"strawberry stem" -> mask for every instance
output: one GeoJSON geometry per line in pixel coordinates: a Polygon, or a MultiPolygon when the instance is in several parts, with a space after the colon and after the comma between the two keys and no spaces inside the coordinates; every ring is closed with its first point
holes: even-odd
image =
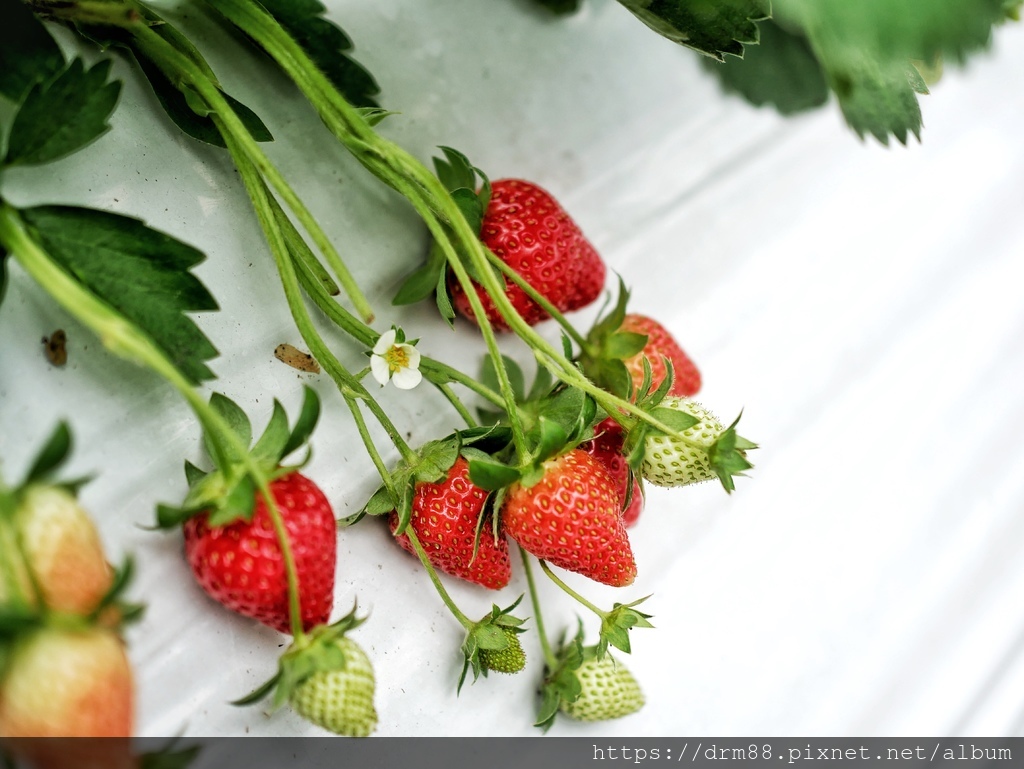
{"type": "Polygon", "coordinates": [[[533,574],[529,555],[525,549],[519,546],[520,553],[523,564],[534,613],[534,618],[545,662],[549,670],[555,670],[558,666],[558,661],[550,645],[544,625],[540,601],[533,574]]]}
{"type": "Polygon", "coordinates": [[[441,582],[440,578],[418,538],[412,526],[407,526],[405,532],[416,554],[420,560],[440,597],[450,611],[457,620],[467,631],[472,629],[475,623],[459,609],[441,582]]]}
{"type": "MultiPolygon", "coordinates": [[[[259,146],[222,94],[212,76],[208,65],[199,66],[193,58],[184,54],[153,30],[146,21],[129,26],[141,50],[184,91],[190,88],[199,94],[218,120],[218,128],[226,140],[229,134],[244,155],[282,198],[311,237],[360,315],[370,322],[374,316],[372,308],[340,256],[319,224],[299,197],[259,146]]],[[[199,57],[198,53],[190,46],[190,56],[199,57]]]]}
{"type": "Polygon", "coordinates": [[[549,578],[553,582],[567,594],[582,605],[603,619],[607,617],[609,613],[602,610],[575,591],[554,574],[547,562],[543,560],[538,560],[542,570],[549,578]]]}

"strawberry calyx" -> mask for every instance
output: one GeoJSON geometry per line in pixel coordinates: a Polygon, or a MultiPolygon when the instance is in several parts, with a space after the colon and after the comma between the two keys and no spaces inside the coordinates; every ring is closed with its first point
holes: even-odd
{"type": "Polygon", "coordinates": [[[535,725],[546,732],[550,729],[563,703],[573,703],[582,695],[582,686],[576,673],[584,662],[583,625],[579,620],[577,633],[572,639],[567,641],[563,638],[554,657],[553,664],[548,663],[540,692],[541,700],[535,725]]]}
{"type": "Polygon", "coordinates": [[[608,312],[600,317],[588,333],[579,357],[579,364],[586,376],[596,384],[617,397],[629,400],[634,398],[634,383],[624,361],[642,352],[648,340],[648,335],[621,330],[631,294],[619,275],[617,301],[608,312]]]}
{"type": "Polygon", "coordinates": [[[357,606],[353,608],[348,614],[331,624],[318,626],[294,641],[279,659],[277,672],[269,679],[247,695],[230,703],[236,706],[252,705],[271,695],[271,711],[275,712],[286,703],[302,683],[317,673],[345,670],[348,662],[344,649],[336,643],[349,632],[363,624],[368,617],[357,617],[357,606]]]}
{"type": "Polygon", "coordinates": [[[486,677],[490,671],[512,674],[519,672],[525,667],[526,657],[517,635],[526,631],[521,626],[525,621],[514,616],[510,613],[518,606],[522,599],[522,595],[504,610],[494,603],[490,612],[469,628],[461,650],[464,656],[464,663],[457,688],[460,692],[468,673],[472,669],[474,683],[481,675],[486,677]]]}
{"type": "Polygon", "coordinates": [[[417,483],[435,483],[446,477],[460,455],[467,457],[479,455],[490,456],[506,447],[510,443],[511,433],[506,426],[492,425],[457,431],[443,438],[426,443],[417,450],[411,458],[402,460],[390,474],[390,484],[382,484],[371,496],[360,512],[338,522],[343,526],[353,525],[367,515],[374,516],[387,515],[394,511],[398,512],[398,524],[393,533],[396,537],[404,534],[412,517],[414,495],[417,483]]]}
{"type": "Polygon", "coordinates": [[[185,473],[190,489],[181,506],[158,505],[156,527],[162,529],[174,528],[200,513],[208,513],[210,526],[223,526],[239,519],[251,521],[254,513],[259,479],[254,476],[254,466],[268,482],[296,471],[309,462],[310,450],[297,465],[281,465],[286,457],[306,444],[319,418],[320,402],[316,392],[307,386],[299,416],[293,426],[289,426],[287,413],[275,398],[271,417],[264,431],[254,444],[250,419],[239,406],[219,392],[212,395],[209,404],[231,431],[235,440],[229,441],[214,430],[204,429],[204,444],[215,465],[212,471],[204,471],[186,460],[185,473]],[[237,446],[248,447],[245,457],[239,454],[237,446]]]}
{"type": "MultiPolygon", "coordinates": [[[[441,146],[444,158],[434,157],[435,171],[439,180],[448,191],[473,233],[480,234],[484,216],[491,197],[491,184],[486,174],[472,164],[464,154],[450,147],[441,146]]],[[[417,303],[434,294],[439,312],[449,324],[453,324],[456,314],[449,297],[446,279],[447,273],[447,260],[436,242],[431,247],[426,262],[405,278],[392,300],[392,304],[397,306],[417,303]]],[[[467,264],[467,270],[474,281],[478,276],[471,265],[467,264]]]]}

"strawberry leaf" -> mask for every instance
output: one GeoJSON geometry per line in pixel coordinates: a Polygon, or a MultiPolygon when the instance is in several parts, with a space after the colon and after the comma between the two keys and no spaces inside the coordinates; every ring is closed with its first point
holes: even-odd
{"type": "Polygon", "coordinates": [[[742,59],[731,57],[720,63],[705,57],[705,69],[716,76],[725,91],[738,94],[755,106],[770,105],[783,115],[789,115],[823,105],[829,98],[829,88],[824,71],[804,35],[789,30],[770,20],[759,22],[760,40],[758,45],[747,47],[742,59]]]}
{"type": "MultiPolygon", "coordinates": [[[[540,463],[564,451],[569,441],[569,432],[558,421],[541,416],[538,420],[533,436],[536,442],[534,453],[534,463],[540,463]]],[[[524,478],[525,485],[530,486],[535,484],[526,483],[524,478]]]]}
{"type": "Polygon", "coordinates": [[[770,0],[618,0],[621,4],[657,33],[670,40],[721,61],[726,53],[742,57],[745,43],[758,43],[758,29],[754,22],[770,16],[770,0]]]}
{"type": "Polygon", "coordinates": [[[64,462],[71,450],[72,439],[69,427],[66,422],[61,421],[37,454],[27,474],[24,485],[43,481],[64,462]]]}
{"type": "Polygon", "coordinates": [[[214,376],[204,363],[218,352],[185,312],[218,309],[215,300],[190,270],[205,258],[201,252],[169,236],[147,227],[140,220],[115,214],[66,206],[42,206],[22,210],[20,214],[48,255],[90,291],[146,333],[190,382],[197,384],[214,376]]]}
{"type": "Polygon", "coordinates": [[[865,58],[858,62],[850,61],[840,64],[826,60],[831,85],[838,98],[840,106],[848,124],[862,138],[871,133],[881,144],[888,144],[889,136],[893,136],[904,146],[912,133],[919,141],[922,125],[921,113],[913,84],[908,78],[908,66],[906,62],[885,63],[865,58]]]}
{"type": "Polygon", "coordinates": [[[350,103],[358,107],[374,107],[378,104],[374,97],[380,93],[378,84],[369,72],[349,55],[353,47],[352,41],[340,27],[323,17],[326,9],[318,0],[261,0],[262,6],[277,20],[350,103]]]}
{"type": "Polygon", "coordinates": [[[4,1],[4,22],[0,27],[0,94],[16,103],[20,102],[27,91],[37,82],[48,81],[64,69],[65,61],[62,51],[45,27],[24,3],[4,1]]]}
{"type": "Polygon", "coordinates": [[[96,139],[109,129],[108,120],[117,102],[121,87],[119,82],[107,82],[111,64],[109,60],[102,60],[86,71],[81,59],[75,59],[56,77],[32,86],[21,103],[10,130],[5,165],[9,166],[42,164],[56,160],[78,150],[96,139]]]}
{"type": "MultiPolygon", "coordinates": [[[[520,366],[508,356],[502,355],[501,359],[517,403],[523,403],[526,399],[525,376],[520,366]]],[[[500,391],[500,386],[498,376],[493,359],[487,355],[483,360],[479,377],[480,383],[495,391],[500,391]]]]}

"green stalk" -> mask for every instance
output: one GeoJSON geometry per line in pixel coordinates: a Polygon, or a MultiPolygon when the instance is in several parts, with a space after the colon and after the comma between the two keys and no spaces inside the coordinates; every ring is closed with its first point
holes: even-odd
{"type": "Polygon", "coordinates": [[[466,630],[471,630],[475,623],[466,616],[457,606],[444,587],[433,565],[418,539],[413,529],[410,525],[405,532],[416,554],[419,558],[434,586],[442,600],[453,615],[466,630]]]}
{"type": "Polygon", "coordinates": [[[190,383],[145,334],[84,288],[53,261],[45,251],[29,236],[17,210],[0,201],[0,241],[31,277],[71,314],[95,333],[106,348],[115,354],[144,367],[161,377],[181,393],[210,437],[216,460],[220,466],[229,467],[228,456],[234,454],[242,458],[245,471],[250,474],[264,500],[281,549],[287,584],[292,634],[298,639],[304,636],[302,624],[299,585],[295,561],[283,519],[269,488],[269,480],[227,423],[193,388],[190,383]]]}
{"type": "Polygon", "coordinates": [[[530,562],[530,557],[526,550],[519,546],[520,553],[528,583],[528,587],[534,612],[534,616],[545,662],[549,670],[555,670],[558,666],[558,660],[550,645],[544,625],[540,602],[530,562]]]}
{"type": "Polygon", "coordinates": [[[543,560],[538,560],[542,570],[549,578],[567,594],[582,605],[603,619],[607,617],[609,613],[602,610],[575,591],[555,575],[547,563],[543,560]]]}
{"type": "Polygon", "coordinates": [[[373,310],[345,264],[318,223],[285,179],[267,157],[204,69],[145,24],[137,24],[130,27],[139,48],[176,84],[193,88],[220,120],[222,135],[230,135],[244,154],[296,215],[330,266],[339,282],[362,317],[371,322],[374,316],[373,310]]]}

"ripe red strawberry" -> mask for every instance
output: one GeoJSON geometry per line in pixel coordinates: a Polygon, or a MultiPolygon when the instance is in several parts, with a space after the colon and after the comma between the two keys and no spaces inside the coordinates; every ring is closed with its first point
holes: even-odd
{"type": "MultiPolygon", "coordinates": [[[[91,613],[110,589],[113,579],[113,571],[107,561],[94,523],[72,494],[64,488],[47,485],[30,485],[21,494],[14,518],[22,544],[23,551],[44,603],[52,610],[83,614],[91,613]]],[[[33,593],[27,572],[19,575],[23,595],[31,597],[33,593]]],[[[0,604],[7,598],[5,582],[0,579],[0,604]]]]}
{"type": "Polygon", "coordinates": [[[15,641],[9,655],[0,687],[0,737],[128,737],[132,735],[134,702],[132,671],[121,640],[114,632],[101,628],[69,629],[49,627],[32,632],[15,641]]]}
{"type": "MultiPolygon", "coordinates": [[[[487,247],[562,312],[579,309],[597,298],[604,283],[605,266],[576,224],[550,194],[533,183],[516,179],[503,179],[492,182],[490,200],[484,213],[480,236],[487,247]]],[[[507,280],[506,296],[528,324],[533,325],[548,318],[548,314],[518,287],[507,280]]],[[[454,309],[471,321],[474,317],[468,297],[454,276],[448,276],[454,309]]],[[[477,290],[489,319],[496,329],[508,331],[509,327],[498,313],[492,300],[479,286],[477,290]]]]}
{"type": "Polygon", "coordinates": [[[624,525],[628,528],[635,524],[644,508],[644,495],[639,480],[631,474],[626,457],[623,453],[624,435],[622,427],[613,419],[608,417],[595,428],[595,439],[581,444],[579,448],[595,458],[608,470],[620,498],[620,508],[624,525]],[[632,478],[632,495],[629,499],[629,486],[632,478]]]}
{"type": "MultiPolygon", "coordinates": [[[[206,512],[184,522],[185,551],[193,573],[201,586],[211,597],[233,611],[255,619],[284,633],[290,633],[289,609],[285,569],[279,543],[262,497],[258,495],[252,520],[238,519],[224,526],[210,527],[206,512]]],[[[272,481],[270,490],[284,521],[298,576],[302,622],[305,630],[327,621],[332,610],[336,554],[336,523],[329,501],[314,483],[296,471],[272,481]]]]}
{"type": "Polygon", "coordinates": [[[621,502],[613,480],[606,469],[594,458],[579,448],[543,463],[544,473],[540,481],[529,487],[516,483],[509,487],[502,509],[502,524],[506,532],[530,553],[557,566],[611,586],[624,586],[632,583],[636,574],[636,566],[620,512],[621,502]]]}
{"type": "Polygon", "coordinates": [[[666,357],[672,362],[674,375],[673,384],[668,394],[689,397],[695,395],[701,388],[701,375],[696,367],[667,329],[658,322],[646,316],[638,314],[627,314],[620,327],[620,331],[646,335],[648,339],[642,352],[624,361],[636,388],[642,385],[644,376],[643,357],[648,358],[652,372],[652,388],[656,389],[666,376],[667,371],[663,358],[666,357]]]}
{"type": "MultiPolygon", "coordinates": [[[[413,500],[413,510],[410,524],[433,565],[446,573],[494,590],[504,588],[512,577],[507,540],[502,536],[496,542],[490,525],[483,525],[475,559],[473,555],[478,520],[489,493],[470,482],[468,462],[460,456],[450,469],[446,478],[436,483],[418,483],[413,500]]],[[[395,539],[408,552],[415,553],[407,535],[403,533],[395,539]]],[[[399,520],[397,512],[392,512],[389,521],[392,534],[396,530],[399,520]]]]}

